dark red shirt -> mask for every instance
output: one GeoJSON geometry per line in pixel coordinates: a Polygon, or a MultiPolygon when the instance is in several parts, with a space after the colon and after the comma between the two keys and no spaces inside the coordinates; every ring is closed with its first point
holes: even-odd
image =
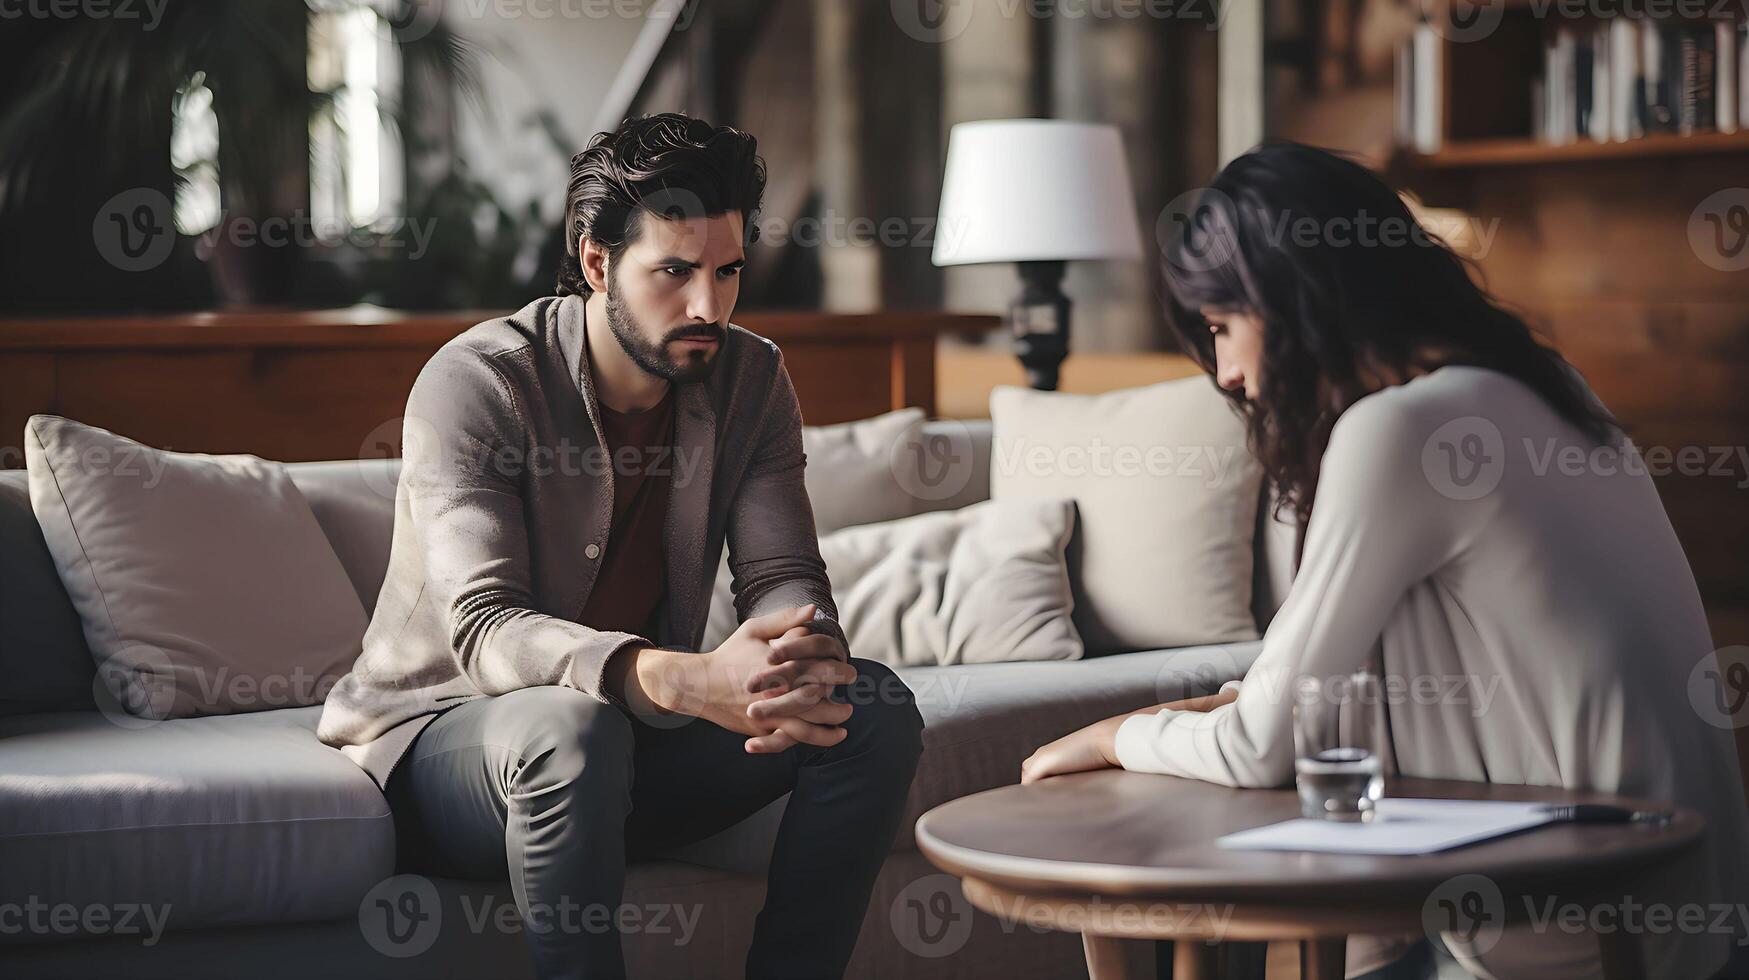
{"type": "Polygon", "coordinates": [[[614,489],[613,519],[609,539],[598,559],[602,565],[585,605],[580,623],[595,629],[633,633],[654,641],[657,631],[656,613],[665,595],[663,529],[674,469],[674,390],[672,385],[661,401],[645,412],[627,414],[600,404],[601,423],[607,442],[607,465],[612,468],[614,489]]]}

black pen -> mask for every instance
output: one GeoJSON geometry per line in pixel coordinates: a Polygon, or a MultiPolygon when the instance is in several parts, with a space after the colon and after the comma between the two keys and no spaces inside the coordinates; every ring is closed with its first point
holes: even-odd
{"type": "Polygon", "coordinates": [[[1666,812],[1630,810],[1619,806],[1596,804],[1570,804],[1566,805],[1550,805],[1542,807],[1541,811],[1552,815],[1556,822],[1591,823],[1646,823],[1662,825],[1670,821],[1672,815],[1666,812]]]}

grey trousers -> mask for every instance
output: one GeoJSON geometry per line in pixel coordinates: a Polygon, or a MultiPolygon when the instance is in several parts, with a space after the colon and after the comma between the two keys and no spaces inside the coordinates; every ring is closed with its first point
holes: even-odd
{"type": "Polygon", "coordinates": [[[908,688],[884,665],[852,658],[858,681],[835,689],[834,699],[854,704],[845,739],[833,747],[797,746],[779,754],[751,755],[743,750],[744,737],[700,720],[675,718],[671,727],[654,727],[572,688],[534,687],[451,707],[423,729],[388,781],[403,869],[455,877],[510,881],[538,973],[544,978],[620,977],[626,973],[616,923],[627,861],[706,837],[736,823],[788,792],[790,796],[771,858],[767,894],[745,962],[747,977],[825,978],[843,975],[854,945],[874,882],[895,837],[921,749],[922,722],[908,688]]]}

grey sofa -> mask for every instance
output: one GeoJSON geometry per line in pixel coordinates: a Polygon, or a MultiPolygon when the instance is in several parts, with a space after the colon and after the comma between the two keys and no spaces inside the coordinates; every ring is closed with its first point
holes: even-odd
{"type": "MultiPolygon", "coordinates": [[[[90,655],[30,509],[24,471],[0,471],[0,977],[519,977],[530,973],[506,883],[398,877],[391,815],[382,794],[362,771],[313,736],[321,706],[154,722],[96,709],[90,655]]],[[[1077,661],[903,669],[926,719],[925,754],[911,794],[908,819],[878,881],[851,970],[854,977],[1063,977],[1084,970],[1078,937],[1005,924],[969,908],[953,881],[922,860],[909,833],[917,815],[941,802],[1016,780],[1020,761],[1037,745],[1116,711],[1208,691],[1245,670],[1260,647],[1254,643],[1128,653],[1077,661]]],[[[716,838],[631,869],[625,902],[644,916],[625,937],[629,969],[643,977],[737,977],[763,889],[762,872],[783,800],[716,838]]],[[[290,468],[368,608],[382,582],[390,538],[395,460],[291,464],[290,468]]],[[[1287,584],[1291,534],[1260,511],[1254,609],[1265,624],[1287,584]]],[[[970,425],[980,477],[941,507],[959,506],[988,496],[989,423],[970,425]]]]}

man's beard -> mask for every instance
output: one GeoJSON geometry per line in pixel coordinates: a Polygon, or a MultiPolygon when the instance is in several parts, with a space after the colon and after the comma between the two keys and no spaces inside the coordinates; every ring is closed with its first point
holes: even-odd
{"type": "Polygon", "coordinates": [[[689,324],[669,330],[659,342],[648,341],[644,330],[615,288],[610,274],[607,286],[606,315],[611,332],[627,356],[645,372],[677,384],[701,381],[709,374],[714,361],[714,354],[722,349],[726,331],[718,324],[689,324]],[[668,353],[669,342],[688,337],[711,337],[719,342],[712,350],[688,350],[680,361],[668,353]]]}

